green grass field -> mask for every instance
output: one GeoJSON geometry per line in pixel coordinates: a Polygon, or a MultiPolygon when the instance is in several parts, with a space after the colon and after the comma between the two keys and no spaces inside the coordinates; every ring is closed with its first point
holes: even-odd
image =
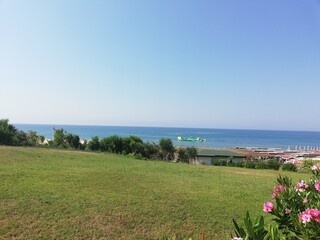
{"type": "MultiPolygon", "coordinates": [[[[247,209],[255,216],[262,213],[262,204],[270,198],[275,181],[279,172],[270,170],[256,170],[236,168],[204,166],[137,160],[127,156],[109,154],[30,148],[0,146],[0,239],[160,239],[164,236],[182,236],[200,240],[203,231],[207,239],[228,239],[232,230],[232,218],[242,219],[247,209]]],[[[296,179],[307,178],[308,175],[287,172],[283,174],[296,179]]]]}

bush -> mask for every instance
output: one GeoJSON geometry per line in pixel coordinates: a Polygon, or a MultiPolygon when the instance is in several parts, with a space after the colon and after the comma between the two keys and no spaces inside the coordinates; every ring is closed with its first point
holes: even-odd
{"type": "Polygon", "coordinates": [[[244,167],[246,168],[250,168],[254,169],[256,167],[256,163],[254,161],[248,160],[244,163],[244,167]]]}
{"type": "Polygon", "coordinates": [[[212,161],[212,165],[216,166],[220,166],[220,161],[217,159],[213,159],[212,161]]]}
{"type": "Polygon", "coordinates": [[[235,167],[244,167],[244,161],[240,160],[241,161],[236,161],[234,164],[235,167]]]}
{"type": "Polygon", "coordinates": [[[90,142],[89,140],[89,143],[87,145],[89,150],[94,151],[100,150],[99,136],[98,138],[98,136],[94,136],[94,138],[93,136],[90,142]]]}
{"type": "Polygon", "coordinates": [[[256,168],[259,169],[267,169],[268,167],[268,166],[264,161],[260,160],[256,163],[256,168]]]}
{"type": "Polygon", "coordinates": [[[273,215],[272,224],[266,224],[264,221],[262,216],[258,217],[257,222],[252,222],[248,213],[244,219],[245,228],[240,227],[234,219],[235,237],[232,239],[247,239],[256,240],[260,239],[269,240],[301,240],[305,239],[314,240],[319,239],[320,233],[320,165],[317,164],[311,167],[313,175],[311,179],[307,181],[300,180],[297,184],[293,184],[292,180],[286,177],[279,176],[277,179],[277,185],[274,187],[272,195],[272,202],[266,202],[263,206],[263,212],[273,215]]]}
{"type": "Polygon", "coordinates": [[[293,172],[297,171],[297,166],[293,164],[283,164],[281,169],[284,171],[293,171],[293,172]]]}
{"type": "Polygon", "coordinates": [[[220,159],[219,161],[219,165],[222,166],[227,166],[227,160],[223,159],[220,159]]]}
{"type": "Polygon", "coordinates": [[[279,170],[279,169],[281,165],[277,160],[269,160],[268,162],[267,160],[267,165],[269,169],[279,170]]]}
{"type": "Polygon", "coordinates": [[[302,161],[301,165],[298,169],[298,172],[305,173],[311,173],[311,168],[315,163],[316,165],[316,161],[310,159],[306,159],[302,161]]]}

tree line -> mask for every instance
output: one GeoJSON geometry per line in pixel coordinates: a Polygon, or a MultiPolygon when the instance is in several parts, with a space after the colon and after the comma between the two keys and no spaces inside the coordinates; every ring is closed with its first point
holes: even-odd
{"type": "Polygon", "coordinates": [[[187,163],[196,156],[197,150],[193,147],[179,148],[175,148],[170,138],[164,138],[160,139],[159,143],[144,142],[140,137],[135,136],[123,137],[116,135],[106,137],[101,139],[97,136],[92,137],[89,141],[85,140],[81,141],[79,136],[73,133],[69,133],[62,129],[53,129],[54,133],[54,138],[51,140],[45,141],[45,137],[37,134],[35,131],[31,131],[25,132],[17,129],[17,128],[10,124],[8,119],[2,119],[0,122],[0,145],[23,146],[37,146],[53,148],[72,149],[91,151],[97,151],[114,153],[118,154],[131,155],[139,159],[148,159],[169,161],[174,160],[187,163]]]}

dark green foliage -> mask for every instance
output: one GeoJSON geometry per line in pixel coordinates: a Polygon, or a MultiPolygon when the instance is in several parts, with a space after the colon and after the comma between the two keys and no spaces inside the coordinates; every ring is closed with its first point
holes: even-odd
{"type": "Polygon", "coordinates": [[[160,148],[163,155],[163,158],[166,160],[171,160],[173,158],[173,154],[175,150],[172,142],[170,138],[164,138],[160,139],[160,148]]]}
{"type": "Polygon", "coordinates": [[[281,168],[283,171],[293,171],[293,172],[297,171],[297,169],[296,165],[292,164],[283,164],[281,168]]]}
{"type": "Polygon", "coordinates": [[[151,159],[158,159],[159,157],[159,146],[153,143],[151,143],[147,142],[143,144],[144,149],[143,154],[144,152],[143,156],[146,158],[151,159]]]}
{"type": "Polygon", "coordinates": [[[65,136],[66,132],[62,129],[54,129],[54,137],[53,141],[55,146],[58,147],[62,147],[63,143],[64,145],[65,140],[65,136]]]}
{"type": "Polygon", "coordinates": [[[34,131],[32,131],[30,130],[27,135],[27,144],[30,146],[37,146],[39,141],[39,137],[38,137],[36,132],[34,131]]]}
{"type": "Polygon", "coordinates": [[[189,160],[186,149],[184,148],[180,148],[182,147],[178,148],[177,152],[178,154],[178,158],[176,159],[180,162],[188,163],[189,161],[189,160]]]}
{"type": "Polygon", "coordinates": [[[235,167],[244,167],[244,161],[240,160],[241,161],[236,161],[234,164],[235,167]]]}
{"type": "Polygon", "coordinates": [[[197,151],[195,147],[187,147],[186,149],[187,155],[189,159],[194,160],[197,154],[197,151]]]}
{"type": "Polygon", "coordinates": [[[244,219],[244,227],[246,228],[239,227],[239,226],[235,220],[233,218],[233,222],[235,229],[235,233],[237,237],[249,240],[263,240],[267,236],[268,232],[265,228],[264,220],[263,216],[261,216],[257,217],[256,221],[254,222],[253,223],[249,215],[249,214],[248,210],[244,219]]]}
{"type": "Polygon", "coordinates": [[[280,161],[274,160],[269,160],[267,163],[268,168],[271,169],[275,170],[279,170],[280,166],[281,166],[279,162],[280,161]]]}
{"type": "Polygon", "coordinates": [[[116,135],[112,135],[114,136],[107,137],[101,140],[100,143],[100,147],[102,151],[106,151],[114,153],[122,153],[122,147],[123,145],[122,138],[116,135]]]}
{"type": "Polygon", "coordinates": [[[65,139],[67,143],[68,143],[71,148],[78,149],[78,148],[80,144],[80,137],[77,135],[69,133],[68,132],[65,136],[65,139]]]}
{"type": "Polygon", "coordinates": [[[19,145],[17,134],[18,131],[14,126],[9,124],[9,120],[7,119],[1,119],[0,122],[0,145],[19,145]]]}
{"type": "Polygon", "coordinates": [[[89,141],[87,145],[89,150],[93,151],[97,151],[100,150],[100,146],[99,137],[97,136],[93,136],[95,137],[92,137],[91,141],[89,141]]]}
{"type": "Polygon", "coordinates": [[[126,154],[132,153],[133,155],[138,154],[139,154],[143,155],[144,150],[143,143],[142,139],[138,137],[134,136],[129,136],[131,137],[122,138],[122,151],[125,155],[126,154]]]}
{"type": "Polygon", "coordinates": [[[225,159],[220,159],[219,161],[219,165],[222,166],[227,166],[227,160],[225,159]]]}
{"type": "Polygon", "coordinates": [[[220,161],[217,159],[213,159],[211,164],[215,166],[220,166],[220,161]]]}
{"type": "Polygon", "coordinates": [[[16,133],[15,139],[16,143],[14,145],[26,146],[30,144],[28,144],[27,134],[25,132],[18,130],[16,133]]]}
{"type": "Polygon", "coordinates": [[[244,163],[244,167],[247,168],[255,168],[256,167],[256,163],[254,161],[248,160],[244,163]]]}
{"type": "Polygon", "coordinates": [[[261,160],[259,160],[256,164],[256,168],[259,169],[267,169],[268,167],[267,163],[265,161],[261,160]]]}

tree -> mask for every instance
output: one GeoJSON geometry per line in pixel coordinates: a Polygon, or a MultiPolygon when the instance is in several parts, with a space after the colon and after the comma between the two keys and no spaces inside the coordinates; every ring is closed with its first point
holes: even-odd
{"type": "Polygon", "coordinates": [[[7,119],[1,119],[0,122],[0,145],[19,145],[19,143],[17,137],[17,130],[14,126],[9,124],[9,120],[7,119]]]}
{"type": "Polygon", "coordinates": [[[97,136],[93,136],[95,137],[92,137],[91,141],[88,142],[88,149],[92,151],[96,151],[100,149],[99,137],[97,136]]]}
{"type": "Polygon", "coordinates": [[[172,142],[170,138],[162,138],[160,141],[160,148],[163,154],[164,159],[167,160],[171,160],[173,158],[173,154],[175,150],[172,142]]]}
{"type": "Polygon", "coordinates": [[[65,142],[65,136],[66,132],[62,129],[54,129],[54,139],[53,141],[55,146],[60,147],[58,146],[62,146],[65,142]]]}
{"type": "Polygon", "coordinates": [[[78,148],[80,144],[80,140],[79,136],[74,134],[69,133],[65,135],[65,138],[70,147],[75,148],[73,149],[78,149],[78,148]]]}
{"type": "Polygon", "coordinates": [[[186,150],[187,155],[188,159],[188,161],[193,160],[194,160],[197,154],[197,151],[195,147],[187,147],[186,150]]]}
{"type": "Polygon", "coordinates": [[[123,148],[122,150],[123,145],[122,142],[122,138],[116,135],[115,135],[104,138],[100,142],[100,147],[102,151],[108,151],[114,153],[122,153],[123,148]]]}
{"type": "Polygon", "coordinates": [[[36,132],[34,131],[32,131],[30,130],[27,135],[27,144],[30,146],[36,146],[38,143],[39,139],[36,132]]]}

